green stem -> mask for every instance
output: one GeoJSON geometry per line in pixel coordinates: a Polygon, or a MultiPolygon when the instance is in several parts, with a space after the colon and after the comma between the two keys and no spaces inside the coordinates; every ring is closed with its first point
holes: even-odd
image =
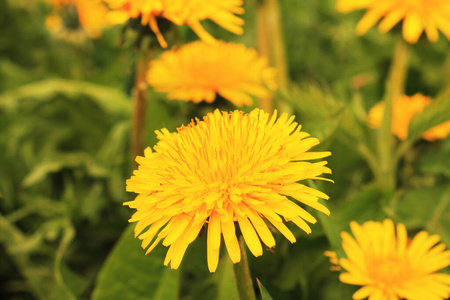
{"type": "Polygon", "coordinates": [[[241,253],[241,262],[234,264],[234,274],[239,295],[240,300],[256,300],[256,297],[254,291],[252,279],[250,273],[246,251],[243,236],[241,236],[239,240],[240,249],[241,253]]]}
{"type": "Polygon", "coordinates": [[[143,154],[145,141],[145,127],[146,105],[147,92],[146,73],[151,55],[151,51],[148,51],[145,55],[138,60],[137,64],[133,94],[134,103],[133,104],[132,129],[131,135],[132,157],[133,155],[132,161],[134,161],[135,157],[143,154]]]}
{"type": "MultiPolygon", "coordinates": [[[[280,92],[286,93],[289,83],[289,74],[283,33],[281,12],[279,0],[260,0],[258,5],[257,26],[257,39],[259,52],[268,59],[271,65],[276,69],[277,75],[277,82],[280,92]]],[[[260,104],[264,110],[268,109],[270,111],[273,107],[272,99],[261,99],[260,104]]],[[[283,102],[279,102],[277,106],[281,112],[291,112],[291,108],[283,102]]]]}
{"type": "Polygon", "coordinates": [[[408,64],[409,51],[409,47],[400,36],[397,42],[395,48],[393,60],[386,84],[386,93],[384,98],[385,106],[378,144],[379,160],[380,160],[379,171],[377,178],[379,183],[383,189],[392,190],[395,186],[396,163],[395,163],[393,150],[394,140],[391,129],[393,110],[393,104],[394,100],[403,94],[404,87],[408,64]]]}

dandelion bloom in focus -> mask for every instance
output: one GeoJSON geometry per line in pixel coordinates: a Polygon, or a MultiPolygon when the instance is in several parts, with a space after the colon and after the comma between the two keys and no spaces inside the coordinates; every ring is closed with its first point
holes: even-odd
{"type": "Polygon", "coordinates": [[[207,228],[207,262],[210,273],[217,269],[222,238],[233,263],[240,262],[241,256],[236,229],[237,225],[252,255],[259,256],[263,253],[262,244],[270,248],[275,247],[275,240],[269,228],[269,223],[293,243],[297,240],[283,221],[291,221],[307,233],[312,232],[307,222],[315,223],[316,219],[295,201],[329,215],[329,210],[317,200],[328,198],[326,194],[297,182],[306,179],[322,179],[319,175],[332,173],[324,161],[308,162],[329,156],[330,152],[309,152],[310,148],[320,142],[300,130],[300,126],[284,113],[278,119],[276,112],[271,116],[256,108],[248,115],[240,111],[208,113],[201,121],[191,122],[188,126],[179,128],[175,134],[165,129],[156,132],[159,140],[153,151],[147,147],[144,157],[136,157],[140,167],[127,182],[127,191],[138,193],[136,200],[124,204],[137,210],[129,221],[136,222],[135,233],[141,240],[144,250],[152,242],[147,254],[162,240],[162,244],[169,247],[164,263],[174,269],[178,268],[189,244],[195,240],[204,226],[207,228]]]}
{"type": "Polygon", "coordinates": [[[410,43],[416,43],[424,30],[430,41],[436,42],[439,36],[438,29],[450,40],[450,1],[446,0],[338,0],[337,5],[337,10],[341,12],[347,12],[360,9],[366,9],[367,11],[363,17],[359,22],[356,29],[358,34],[364,34],[381,19],[383,19],[380,23],[379,28],[380,32],[385,33],[392,29],[398,23],[403,20],[403,38],[410,43]]]}
{"type": "Polygon", "coordinates": [[[445,250],[445,244],[439,243],[440,237],[423,231],[417,234],[412,240],[408,240],[406,228],[403,224],[398,224],[396,229],[392,220],[388,219],[382,222],[370,221],[360,225],[353,221],[350,225],[354,238],[348,232],[342,232],[343,246],[347,258],[340,259],[339,265],[348,272],[340,274],[340,280],[345,283],[364,286],[353,295],[353,299],[362,299],[397,300],[401,299],[416,300],[447,299],[450,295],[450,275],[436,272],[450,265],[450,251],[445,250]]]}
{"type": "Polygon", "coordinates": [[[54,14],[50,15],[46,18],[46,26],[51,31],[57,33],[63,30],[63,22],[60,15],[57,12],[66,7],[73,6],[76,10],[80,24],[88,36],[92,38],[96,38],[100,37],[101,33],[104,28],[108,27],[108,23],[105,18],[108,12],[107,7],[99,0],[46,0],[54,5],[56,11],[54,14]]]}
{"type": "MultiPolygon", "coordinates": [[[[406,139],[408,135],[409,124],[414,115],[421,113],[426,106],[432,103],[432,100],[428,97],[418,94],[412,96],[402,96],[394,100],[393,107],[392,125],[391,126],[392,133],[402,140],[406,139]]],[[[423,134],[423,138],[430,141],[446,138],[450,133],[450,121],[447,121],[430,129],[423,134]]],[[[384,113],[384,109],[385,105],[384,102],[379,102],[369,111],[368,120],[369,126],[372,128],[379,128],[381,125],[384,113]]]]}
{"type": "Polygon", "coordinates": [[[202,26],[200,21],[210,19],[223,28],[236,34],[242,34],[244,21],[234,14],[244,14],[244,9],[242,8],[243,0],[102,0],[109,5],[112,11],[109,15],[109,19],[112,23],[119,24],[126,22],[129,18],[141,18],[141,25],[149,25],[156,35],[158,40],[162,47],[166,48],[167,44],[162,35],[158,27],[156,19],[158,17],[164,18],[178,25],[188,25],[203,40],[211,43],[214,39],[202,26]]]}
{"type": "Polygon", "coordinates": [[[250,95],[263,98],[270,96],[270,90],[276,89],[275,70],[269,67],[267,60],[259,55],[256,50],[247,48],[243,44],[229,43],[219,41],[214,44],[209,44],[202,41],[198,41],[186,45],[181,48],[164,52],[159,58],[150,63],[147,79],[148,83],[157,91],[166,92],[169,99],[198,102],[205,101],[209,103],[213,102],[218,94],[238,106],[251,105],[253,101],[250,95]]]}

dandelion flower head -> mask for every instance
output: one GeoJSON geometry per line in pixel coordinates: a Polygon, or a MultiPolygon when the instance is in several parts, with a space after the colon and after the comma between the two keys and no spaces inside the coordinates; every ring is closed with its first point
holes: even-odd
{"type": "Polygon", "coordinates": [[[109,20],[115,24],[120,24],[125,22],[131,18],[141,18],[141,25],[149,25],[152,30],[156,35],[158,40],[162,47],[166,48],[167,44],[162,35],[158,27],[156,17],[162,17],[178,25],[188,25],[203,40],[213,43],[214,39],[204,28],[199,21],[210,19],[223,28],[236,34],[242,34],[244,21],[234,14],[244,14],[244,9],[242,8],[243,0],[102,0],[109,5],[112,10],[109,16],[109,20]]]}
{"type": "Polygon", "coordinates": [[[403,20],[403,38],[410,43],[416,43],[424,30],[430,41],[435,42],[439,39],[438,29],[450,40],[450,1],[446,0],[338,0],[337,5],[337,10],[341,12],[347,12],[360,9],[366,9],[366,13],[358,24],[356,29],[358,34],[364,34],[381,19],[383,19],[380,23],[379,28],[380,32],[385,33],[392,29],[398,23],[403,20]]]}
{"type": "Polygon", "coordinates": [[[445,250],[445,244],[439,243],[440,237],[436,235],[431,235],[424,231],[418,233],[412,240],[408,240],[406,228],[403,224],[398,224],[396,229],[392,220],[388,219],[381,222],[370,221],[360,225],[355,222],[350,224],[354,238],[348,232],[342,232],[343,247],[347,257],[340,259],[339,265],[348,272],[340,274],[340,280],[344,283],[363,286],[353,295],[353,299],[364,299],[397,300],[401,299],[416,300],[447,299],[450,295],[450,275],[436,272],[450,265],[450,251],[445,250]]]}
{"type": "Polygon", "coordinates": [[[156,131],[159,141],[152,151],[149,147],[145,151],[145,156],[136,159],[140,166],[127,182],[127,191],[138,193],[136,200],[124,204],[137,210],[129,221],[136,222],[135,235],[142,240],[142,247],[149,252],[162,240],[162,244],[169,247],[164,263],[174,269],[178,268],[189,244],[195,240],[204,226],[207,228],[207,262],[210,273],[217,269],[222,238],[233,264],[239,262],[241,257],[236,230],[238,226],[246,244],[253,255],[260,256],[263,252],[262,244],[270,248],[275,247],[275,240],[269,228],[273,226],[293,243],[297,240],[284,222],[291,221],[308,234],[312,231],[307,223],[315,223],[316,219],[295,201],[329,215],[329,211],[318,199],[328,199],[326,194],[297,182],[306,179],[321,179],[319,175],[332,173],[324,161],[308,162],[330,156],[330,152],[309,152],[310,148],[320,142],[300,130],[300,126],[284,113],[278,119],[276,112],[271,116],[256,108],[249,115],[240,111],[208,113],[202,120],[193,121],[188,126],[179,128],[177,132],[171,133],[166,129],[156,131]]]}
{"type": "MultiPolygon", "coordinates": [[[[106,6],[99,0],[46,0],[54,5],[56,11],[63,9],[64,7],[71,6],[75,7],[81,27],[83,28],[87,36],[91,38],[96,38],[100,37],[102,30],[108,27],[108,22],[106,21],[106,17],[108,10],[106,6]]],[[[63,30],[63,22],[60,15],[56,12],[46,17],[46,26],[51,31],[57,33],[63,30]]]]}
{"type": "Polygon", "coordinates": [[[269,67],[267,60],[259,55],[256,50],[247,48],[243,44],[229,43],[219,41],[214,44],[209,44],[202,41],[198,41],[186,45],[181,48],[164,52],[159,58],[150,63],[147,79],[148,83],[157,91],[168,93],[168,98],[180,100],[198,102],[205,101],[210,103],[214,101],[217,94],[239,106],[246,105],[251,105],[253,101],[250,95],[261,97],[266,97],[270,95],[269,89],[274,90],[276,86],[274,69],[269,67]]]}
{"type": "MultiPolygon", "coordinates": [[[[414,115],[421,113],[425,107],[431,104],[432,100],[428,97],[419,94],[412,96],[401,96],[394,100],[393,107],[392,125],[391,126],[392,133],[402,140],[407,139],[409,127],[410,122],[414,115]]],[[[424,139],[431,141],[447,137],[450,133],[450,121],[447,121],[430,129],[423,134],[424,139]]],[[[368,118],[368,123],[371,128],[379,128],[381,125],[384,113],[384,109],[385,105],[384,102],[379,102],[369,111],[368,118]]]]}

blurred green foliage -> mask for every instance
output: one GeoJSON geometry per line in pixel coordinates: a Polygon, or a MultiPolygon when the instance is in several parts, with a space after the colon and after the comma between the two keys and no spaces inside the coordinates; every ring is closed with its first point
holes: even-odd
{"type": "MultiPolygon", "coordinates": [[[[121,204],[134,196],[125,193],[125,181],[131,174],[130,134],[132,102],[131,95],[137,51],[117,44],[122,30],[118,27],[106,30],[100,39],[91,40],[76,32],[68,32],[68,39],[55,38],[44,26],[48,5],[32,0],[4,1],[0,4],[0,298],[5,299],[204,299],[237,299],[231,264],[224,250],[218,271],[211,275],[206,268],[206,236],[201,237],[190,246],[179,271],[173,271],[161,264],[167,248],[159,246],[147,257],[126,222],[132,212],[121,204]]],[[[321,183],[318,188],[332,197],[326,204],[332,213],[329,218],[311,211],[320,221],[309,236],[292,227],[298,242],[293,245],[278,235],[275,253],[267,251],[260,258],[250,257],[251,273],[262,283],[259,297],[263,299],[349,299],[356,288],[340,283],[323,252],[332,249],[342,256],[339,233],[348,229],[350,221],[380,220],[389,217],[406,224],[411,233],[424,229],[440,235],[446,244],[450,246],[450,140],[427,142],[420,139],[422,132],[447,119],[450,114],[450,68],[449,41],[442,37],[435,45],[423,40],[413,47],[406,89],[407,94],[422,93],[439,99],[439,103],[426,109],[423,114],[414,118],[409,129],[409,138],[401,149],[395,190],[384,190],[375,183],[370,158],[375,153],[377,132],[366,127],[367,110],[382,98],[388,70],[392,57],[395,33],[382,35],[373,30],[361,38],[353,32],[360,13],[341,15],[334,10],[334,0],[314,1],[282,0],[282,8],[285,44],[291,84],[288,89],[277,94],[275,100],[288,105],[305,130],[322,141],[318,148],[333,152],[329,162],[335,184],[321,183]]],[[[201,116],[219,104],[197,105],[165,100],[163,95],[150,91],[147,113],[147,144],[152,147],[156,141],[154,130],[165,127],[172,130],[188,121],[189,117],[201,116]]],[[[256,0],[246,2],[245,35],[236,37],[211,23],[204,25],[214,36],[255,46],[256,0]]],[[[179,36],[185,42],[196,38],[188,27],[182,27],[179,36]]],[[[221,109],[234,109],[229,103],[221,104],[221,109]]]]}

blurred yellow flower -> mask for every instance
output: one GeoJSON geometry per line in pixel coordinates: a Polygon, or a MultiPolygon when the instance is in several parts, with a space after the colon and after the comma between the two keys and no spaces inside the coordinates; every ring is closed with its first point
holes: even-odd
{"type": "Polygon", "coordinates": [[[265,219],[281,232],[292,244],[297,240],[284,223],[282,218],[295,224],[307,233],[312,231],[306,222],[315,223],[316,219],[303,208],[296,204],[292,199],[328,215],[330,211],[318,199],[329,199],[324,193],[297,182],[306,179],[322,179],[319,175],[332,173],[324,161],[307,162],[329,156],[330,152],[308,152],[320,141],[299,130],[302,128],[284,113],[278,119],[276,112],[271,116],[256,108],[249,115],[240,111],[208,113],[201,121],[191,122],[187,127],[183,126],[174,134],[165,129],[156,132],[159,140],[153,151],[148,147],[145,151],[145,156],[136,158],[139,168],[127,182],[127,191],[138,193],[137,199],[124,204],[137,210],[129,221],[136,222],[135,233],[142,241],[144,250],[152,242],[147,254],[163,239],[162,245],[169,247],[164,263],[174,269],[178,268],[189,244],[195,240],[203,227],[207,224],[207,262],[210,273],[217,269],[222,236],[232,262],[237,264],[242,258],[236,234],[237,225],[252,255],[259,256],[263,253],[262,242],[267,248],[275,247],[275,241],[265,219]]]}
{"type": "MultiPolygon", "coordinates": [[[[412,96],[402,96],[394,100],[393,106],[392,127],[391,129],[392,133],[402,140],[407,139],[409,124],[413,116],[422,112],[424,108],[432,102],[430,98],[419,94],[412,96]]],[[[450,133],[450,120],[430,129],[423,134],[423,138],[431,141],[446,138],[450,133]]],[[[384,113],[384,109],[385,105],[384,102],[379,102],[369,111],[368,118],[368,123],[371,128],[379,128],[381,125],[384,113]]]]}
{"type": "Polygon", "coordinates": [[[444,244],[438,244],[440,237],[436,235],[431,235],[424,231],[419,232],[412,240],[408,240],[406,228],[403,224],[397,224],[397,231],[392,220],[388,219],[381,222],[370,221],[360,225],[355,222],[350,224],[354,238],[346,232],[342,232],[343,247],[347,257],[339,260],[340,266],[348,272],[340,274],[340,280],[344,283],[363,286],[353,295],[353,299],[361,299],[396,300],[402,299],[415,300],[445,300],[450,296],[450,275],[436,272],[450,265],[450,251],[446,250],[444,244]]]}
{"type": "Polygon", "coordinates": [[[276,89],[275,70],[269,67],[267,60],[259,55],[256,50],[246,48],[243,44],[229,43],[219,41],[213,44],[209,44],[202,41],[198,41],[182,46],[181,48],[164,52],[158,59],[151,62],[147,76],[147,82],[159,92],[167,92],[169,99],[198,102],[205,101],[210,103],[214,101],[217,93],[238,106],[250,105],[254,102],[249,95],[260,97],[267,97],[271,94],[267,88],[272,90],[276,89]]]}
{"type": "MultiPolygon", "coordinates": [[[[99,0],[46,0],[54,5],[56,11],[60,10],[66,6],[73,5],[76,9],[80,24],[88,36],[92,38],[98,38],[104,28],[108,27],[108,22],[106,21],[106,17],[108,10],[106,6],[99,0]]],[[[46,27],[51,31],[57,33],[63,30],[63,22],[60,15],[58,13],[54,13],[46,18],[46,27]]]]}
{"type": "Polygon", "coordinates": [[[243,34],[242,26],[245,22],[234,14],[244,14],[244,9],[242,8],[243,0],[132,0],[102,0],[108,3],[112,11],[109,15],[109,20],[115,24],[122,24],[130,18],[141,18],[141,24],[146,25],[148,24],[155,34],[161,46],[166,48],[167,44],[162,35],[158,27],[156,20],[157,17],[163,17],[178,25],[189,25],[203,41],[214,42],[214,38],[201,26],[200,21],[210,19],[222,27],[236,34],[243,34]]]}
{"type": "Polygon", "coordinates": [[[341,269],[339,265],[339,260],[337,256],[336,252],[332,251],[325,251],[324,254],[326,256],[329,258],[329,262],[333,265],[330,268],[331,271],[340,271],[341,269]]]}
{"type": "Polygon", "coordinates": [[[338,0],[337,5],[337,10],[341,12],[347,12],[359,9],[366,9],[367,11],[363,18],[359,22],[356,29],[358,34],[364,34],[381,19],[384,18],[380,23],[379,28],[380,32],[385,33],[394,27],[399,22],[403,19],[403,36],[405,40],[411,43],[416,43],[424,30],[429,40],[433,42],[437,41],[439,36],[438,29],[450,40],[450,0],[338,0]]]}

